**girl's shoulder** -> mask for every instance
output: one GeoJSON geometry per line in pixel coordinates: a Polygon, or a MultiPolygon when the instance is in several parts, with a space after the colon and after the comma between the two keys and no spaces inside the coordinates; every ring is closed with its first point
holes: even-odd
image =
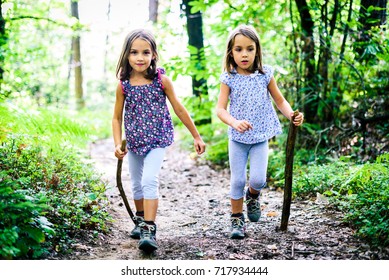
{"type": "Polygon", "coordinates": [[[266,84],[269,84],[271,79],[273,76],[274,72],[274,68],[272,66],[268,65],[263,65],[263,67],[262,67],[265,74],[264,73],[264,78],[266,82],[266,84]]]}
{"type": "Polygon", "coordinates": [[[160,67],[158,67],[157,70],[156,69],[158,75],[162,75],[166,74],[166,70],[164,68],[160,67]]]}
{"type": "Polygon", "coordinates": [[[164,68],[159,68],[157,69],[158,81],[159,81],[161,85],[164,90],[167,88],[171,87],[172,83],[171,79],[166,75],[166,72],[164,68]]]}
{"type": "Polygon", "coordinates": [[[263,65],[263,71],[264,71],[266,76],[272,76],[274,72],[274,68],[272,66],[268,65],[263,65]]]}
{"type": "Polygon", "coordinates": [[[228,85],[226,86],[230,86],[230,82],[232,77],[231,78],[231,74],[226,71],[223,71],[220,76],[219,81],[222,83],[228,85]]]}

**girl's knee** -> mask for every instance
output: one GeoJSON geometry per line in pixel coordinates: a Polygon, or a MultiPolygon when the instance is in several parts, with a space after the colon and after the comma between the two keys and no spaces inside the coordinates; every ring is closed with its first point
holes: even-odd
{"type": "Polygon", "coordinates": [[[136,200],[142,199],[143,197],[143,192],[141,184],[133,184],[132,186],[133,198],[136,200]]]}
{"type": "Polygon", "coordinates": [[[255,190],[259,192],[261,190],[265,187],[267,183],[266,180],[258,180],[252,179],[254,180],[250,180],[250,187],[255,190]]]}
{"type": "Polygon", "coordinates": [[[246,178],[238,177],[239,178],[235,178],[231,179],[231,185],[232,189],[244,189],[244,188],[246,184],[246,178]]]}
{"type": "Polygon", "coordinates": [[[158,190],[158,184],[159,186],[158,177],[156,176],[145,176],[142,181],[143,191],[143,195],[145,199],[156,199],[159,197],[158,190]]]}

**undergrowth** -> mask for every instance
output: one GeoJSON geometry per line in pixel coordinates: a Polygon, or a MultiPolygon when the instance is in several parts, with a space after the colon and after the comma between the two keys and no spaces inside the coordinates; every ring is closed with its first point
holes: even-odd
{"type": "Polygon", "coordinates": [[[71,245],[79,238],[95,239],[99,234],[108,230],[107,223],[112,220],[107,211],[108,201],[105,195],[105,186],[90,164],[84,159],[86,155],[82,152],[93,135],[86,125],[81,125],[73,121],[62,112],[57,113],[53,111],[45,110],[32,111],[13,110],[0,105],[1,116],[0,123],[0,243],[0,259],[39,259],[58,254],[65,254],[71,251],[71,245]]]}
{"type": "Polygon", "coordinates": [[[335,162],[323,165],[315,165],[309,166],[305,169],[301,168],[298,170],[293,182],[293,191],[296,196],[311,196],[320,193],[328,197],[332,203],[345,213],[345,221],[349,222],[356,230],[357,235],[374,245],[389,246],[389,154],[387,153],[377,157],[376,161],[372,163],[367,163],[358,165],[343,158],[335,162]]]}

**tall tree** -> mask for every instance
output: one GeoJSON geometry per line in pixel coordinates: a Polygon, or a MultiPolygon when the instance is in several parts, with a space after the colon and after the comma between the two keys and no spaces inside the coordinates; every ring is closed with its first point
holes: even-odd
{"type": "Polygon", "coordinates": [[[322,120],[328,122],[332,122],[334,113],[338,110],[339,106],[337,103],[338,99],[335,95],[339,95],[340,93],[331,89],[329,79],[330,64],[332,60],[332,49],[333,39],[336,27],[337,19],[339,16],[341,8],[340,5],[339,0],[334,0],[333,5],[328,1],[324,1],[320,8],[319,40],[319,52],[317,69],[318,77],[317,79],[320,85],[320,105],[323,109],[318,110],[323,112],[322,120]]]}
{"type": "MultiPolygon", "coordinates": [[[[108,63],[109,65],[108,53],[110,37],[110,32],[107,30],[105,41],[104,61],[103,78],[103,85],[102,83],[103,90],[107,90],[108,80],[108,63]]],[[[106,12],[107,17],[107,21],[110,22],[111,14],[111,0],[108,0],[107,13],[106,12]]]]}
{"type": "MultiPolygon", "coordinates": [[[[191,0],[183,0],[181,5],[181,9],[185,12],[187,23],[188,42],[190,50],[191,63],[194,63],[194,70],[192,74],[192,91],[194,96],[199,97],[201,101],[208,101],[208,92],[207,83],[206,79],[201,77],[201,73],[204,73],[206,70],[205,63],[204,44],[203,27],[203,23],[201,11],[197,11],[192,13],[190,4],[191,0]]],[[[203,116],[201,121],[197,121],[196,124],[203,124],[211,122],[211,113],[209,109],[205,116],[203,116]]]]}
{"type": "Polygon", "coordinates": [[[303,73],[303,89],[304,95],[302,98],[304,109],[305,117],[308,122],[317,122],[317,111],[319,104],[319,94],[316,90],[316,83],[315,79],[316,75],[315,66],[315,54],[314,31],[314,22],[309,8],[306,0],[295,0],[300,17],[300,24],[302,32],[301,36],[301,40],[304,44],[302,48],[302,58],[304,66],[303,73]]]}
{"type": "MultiPolygon", "coordinates": [[[[78,28],[76,28],[72,37],[72,65],[74,69],[75,83],[75,89],[76,107],[78,110],[85,107],[85,102],[83,94],[83,84],[82,86],[83,80],[82,69],[81,56],[80,37],[78,28]]],[[[79,21],[78,0],[71,0],[71,15],[79,21]]]]}
{"type": "Polygon", "coordinates": [[[158,17],[158,4],[159,6],[158,0],[149,0],[149,19],[153,24],[157,23],[158,17]]]}
{"type": "Polygon", "coordinates": [[[4,61],[4,51],[3,49],[5,45],[7,39],[6,36],[5,24],[5,20],[2,15],[2,10],[3,0],[0,0],[0,93],[1,91],[1,87],[3,79],[4,67],[3,69],[4,61]]]}

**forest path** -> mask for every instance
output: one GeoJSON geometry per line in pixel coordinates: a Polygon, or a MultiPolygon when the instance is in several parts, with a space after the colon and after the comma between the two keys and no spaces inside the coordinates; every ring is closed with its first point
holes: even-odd
{"type": "MultiPolygon", "coordinates": [[[[110,233],[101,237],[95,244],[76,244],[70,259],[104,259],[109,260],[152,259],[160,260],[173,259],[183,260],[202,259],[358,259],[389,259],[389,249],[373,249],[353,236],[353,230],[342,222],[342,214],[333,210],[326,200],[319,197],[314,200],[292,202],[288,231],[283,233],[277,230],[280,224],[283,198],[283,192],[266,188],[261,195],[262,217],[258,223],[247,223],[247,237],[242,240],[229,240],[229,220],[230,204],[228,196],[229,186],[229,170],[213,170],[201,160],[190,159],[190,152],[180,150],[177,142],[168,148],[160,176],[160,198],[156,224],[158,225],[157,238],[159,249],[151,255],[146,255],[136,248],[138,241],[128,237],[133,226],[116,187],[116,170],[117,160],[113,154],[113,140],[100,140],[90,146],[90,154],[97,170],[101,172],[108,185],[107,193],[110,203],[110,212],[114,219],[110,233]]],[[[122,181],[131,207],[135,211],[129,184],[128,163],[126,157],[123,163],[122,181]]]]}

